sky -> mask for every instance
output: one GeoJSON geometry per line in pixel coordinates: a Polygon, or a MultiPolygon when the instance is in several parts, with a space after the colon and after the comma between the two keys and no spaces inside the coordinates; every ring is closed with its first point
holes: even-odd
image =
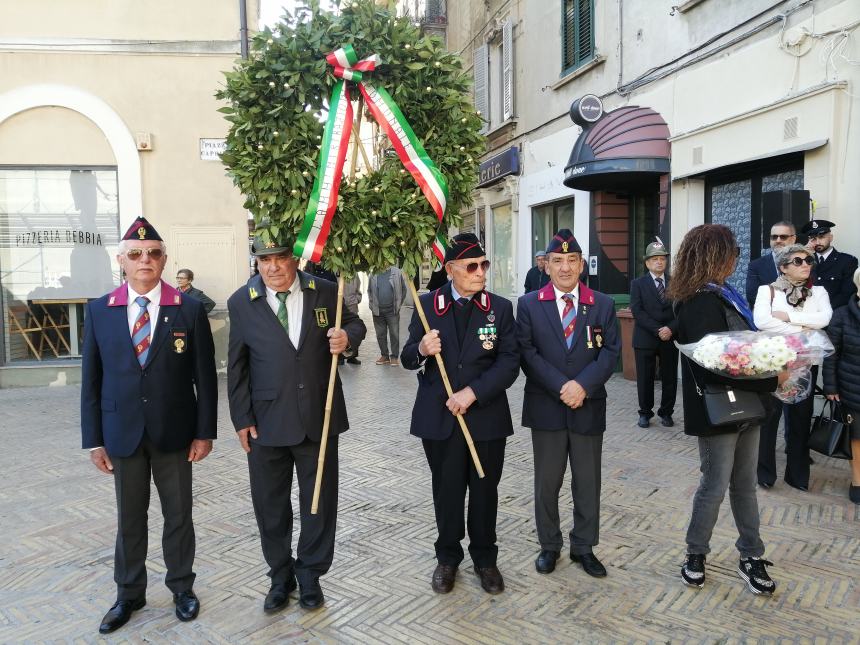
{"type": "MultiPolygon", "coordinates": [[[[261,0],[261,9],[260,28],[277,23],[285,8],[293,12],[298,3],[296,0],[261,0]]],[[[333,3],[329,0],[321,0],[321,7],[329,9],[333,8],[333,3]]]]}

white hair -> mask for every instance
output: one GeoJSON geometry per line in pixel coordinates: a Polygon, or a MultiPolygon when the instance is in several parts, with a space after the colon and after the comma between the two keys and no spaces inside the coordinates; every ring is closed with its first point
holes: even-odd
{"type": "Polygon", "coordinates": [[[853,276],[853,281],[855,285],[860,291],[860,268],[858,268],[855,272],[853,276]]]}
{"type": "MultiPolygon", "coordinates": [[[[117,253],[120,255],[124,255],[128,249],[130,240],[121,240],[119,243],[117,253]]],[[[163,241],[159,241],[162,252],[166,253],[166,245],[163,241]]]]}

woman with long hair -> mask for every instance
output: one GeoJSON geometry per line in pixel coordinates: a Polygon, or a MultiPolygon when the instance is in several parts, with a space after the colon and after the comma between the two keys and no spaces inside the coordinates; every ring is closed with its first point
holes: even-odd
{"type": "MultiPolygon", "coordinates": [[[[759,421],[717,426],[710,424],[699,388],[707,384],[725,384],[737,391],[771,392],[788,376],[787,372],[777,377],[749,380],[732,379],[708,371],[684,357],[682,361],[682,384],[685,434],[697,437],[702,475],[693,502],[691,517],[686,536],[687,554],[680,573],[685,584],[701,588],[705,583],[705,557],[710,551],[710,542],[721,504],[728,488],[733,516],[739,533],[736,546],[740,554],[738,573],[754,594],[772,594],[776,586],[765,567],[773,564],[761,558],[766,550],[759,534],[760,521],[756,493],[756,475],[759,435],[759,421]]],[[[669,296],[674,300],[678,320],[677,337],[681,344],[697,342],[709,333],[756,330],[751,310],[742,295],[726,281],[735,269],[739,252],[733,233],[724,225],[706,224],[692,228],[683,239],[674,260],[674,278],[669,287],[669,296]]]]}

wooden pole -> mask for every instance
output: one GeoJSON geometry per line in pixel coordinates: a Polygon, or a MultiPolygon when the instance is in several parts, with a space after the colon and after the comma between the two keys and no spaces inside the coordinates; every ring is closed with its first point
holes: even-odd
{"type": "MultiPolygon", "coordinates": [[[[470,452],[476,470],[480,478],[484,478],[485,475],[471,435],[468,429],[464,418],[461,414],[457,414],[456,416],[470,452]]],[[[406,282],[410,289],[415,307],[426,333],[430,333],[430,328],[424,311],[418,296],[412,277],[407,276],[406,282]]],[[[434,355],[447,393],[449,397],[453,395],[453,391],[441,354],[434,355]]]]}
{"type": "MultiPolygon", "coordinates": [[[[318,511],[318,505],[321,488],[330,423],[337,372],[339,355],[332,354],[329,380],[324,412],[324,419],[321,438],[313,497],[311,509],[311,514],[316,515],[318,511]]],[[[342,312],[345,281],[342,273],[338,278],[338,287],[335,325],[334,329],[339,329],[342,321],[342,312]]]]}

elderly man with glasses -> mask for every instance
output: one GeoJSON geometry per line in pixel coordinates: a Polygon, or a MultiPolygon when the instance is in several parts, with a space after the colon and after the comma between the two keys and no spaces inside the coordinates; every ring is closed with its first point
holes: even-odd
{"type": "Polygon", "coordinates": [[[776,257],[779,250],[796,243],[796,230],[793,224],[787,221],[779,221],[772,226],[770,232],[770,246],[771,252],[751,261],[748,265],[745,292],[749,306],[753,307],[757,297],[759,287],[770,284],[777,279],[779,272],[777,268],[776,257]]]}
{"type": "Polygon", "coordinates": [[[501,477],[507,436],[514,433],[506,392],[518,376],[519,364],[512,303],[484,289],[490,263],[477,237],[472,234],[461,234],[454,237],[445,256],[445,270],[452,280],[420,298],[431,329],[427,334],[415,313],[409,327],[409,338],[400,356],[404,368],[418,370],[418,389],[412,414],[411,433],[421,438],[430,470],[438,537],[435,543],[437,565],[432,575],[431,586],[436,593],[448,593],[453,589],[457,570],[464,557],[461,543],[468,528],[470,556],[482,588],[491,595],[504,591],[504,581],[497,566],[496,523],[498,500],[497,488],[501,477]],[[474,466],[464,436],[455,417],[462,414],[472,436],[485,476],[480,478],[474,466]],[[449,397],[444,387],[437,360],[430,357],[442,355],[454,394],[449,397]],[[468,521],[464,523],[464,505],[467,489],[469,493],[468,521]]]}
{"type": "Polygon", "coordinates": [[[213,339],[204,307],[199,301],[185,297],[161,279],[167,259],[164,243],[154,227],[143,217],[136,219],[121,240],[117,259],[128,280],[120,288],[87,304],[82,363],[81,409],[82,444],[96,468],[114,479],[118,515],[114,573],[118,599],[102,620],[99,633],[110,633],[127,623],[133,612],[146,604],[147,521],[151,478],[159,494],[164,523],[162,544],[167,586],[173,593],[176,616],[182,621],[194,620],[201,606],[192,589],[194,581],[195,532],[192,522],[192,464],[206,458],[216,437],[217,391],[213,339]]]}
{"type": "Polygon", "coordinates": [[[201,290],[197,288],[193,287],[192,283],[194,279],[194,273],[189,269],[180,269],[176,274],[177,289],[182,293],[201,302],[208,315],[214,308],[216,303],[201,290]]]}

